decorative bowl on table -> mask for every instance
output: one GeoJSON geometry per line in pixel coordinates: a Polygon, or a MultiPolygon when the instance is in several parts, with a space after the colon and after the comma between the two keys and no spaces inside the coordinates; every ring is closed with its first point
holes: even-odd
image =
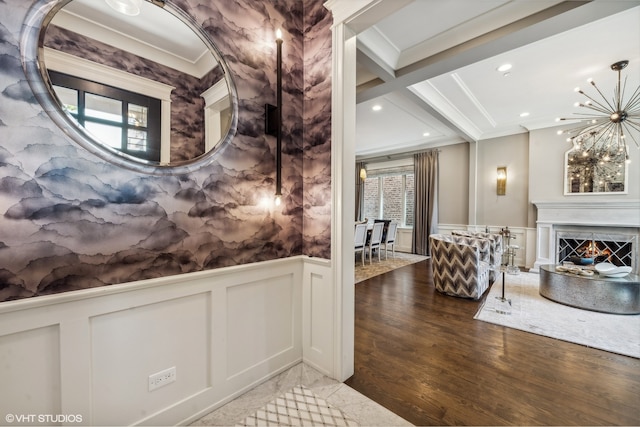
{"type": "Polygon", "coordinates": [[[594,264],[594,258],[590,257],[581,257],[575,256],[570,258],[570,262],[571,262],[576,265],[589,265],[594,264]]]}
{"type": "Polygon", "coordinates": [[[623,277],[629,274],[632,270],[632,268],[628,266],[617,266],[611,263],[606,262],[602,262],[595,265],[594,267],[598,274],[605,277],[623,277]]]}

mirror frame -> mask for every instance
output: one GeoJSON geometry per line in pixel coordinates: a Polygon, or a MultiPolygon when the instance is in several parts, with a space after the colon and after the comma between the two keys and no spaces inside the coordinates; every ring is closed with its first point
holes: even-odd
{"type": "Polygon", "coordinates": [[[64,133],[88,151],[110,163],[134,171],[154,175],[179,175],[193,172],[212,163],[222,148],[232,140],[237,132],[238,114],[238,100],[236,88],[228,67],[220,51],[196,22],[171,0],[165,0],[164,9],[176,17],[197,34],[218,62],[222,70],[229,94],[231,111],[231,121],[225,136],[217,143],[213,149],[194,159],[163,165],[134,157],[107,146],[97,141],[67,113],[63,110],[51,83],[44,61],[44,37],[49,24],[56,13],[72,0],[35,0],[28,12],[24,22],[21,34],[20,47],[21,62],[29,84],[37,100],[49,116],[64,133]]]}
{"type": "Polygon", "coordinates": [[[573,147],[565,152],[564,159],[564,165],[563,169],[564,179],[564,195],[568,196],[609,195],[623,195],[628,194],[628,186],[629,164],[625,161],[622,162],[624,170],[624,191],[603,191],[581,192],[571,192],[570,189],[571,182],[569,176],[570,169],[569,162],[569,157],[572,152],[577,151],[573,147]]]}

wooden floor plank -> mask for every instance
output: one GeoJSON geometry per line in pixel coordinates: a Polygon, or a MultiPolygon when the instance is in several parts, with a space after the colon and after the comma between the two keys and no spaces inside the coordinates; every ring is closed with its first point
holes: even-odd
{"type": "Polygon", "coordinates": [[[640,425],[640,360],[472,319],[482,303],[439,294],[433,286],[430,261],[426,260],[371,278],[356,285],[355,330],[355,373],[345,383],[416,425],[640,425]]]}

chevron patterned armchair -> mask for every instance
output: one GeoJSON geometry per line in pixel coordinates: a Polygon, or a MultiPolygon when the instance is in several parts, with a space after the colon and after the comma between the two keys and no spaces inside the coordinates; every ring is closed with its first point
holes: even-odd
{"type": "Polygon", "coordinates": [[[435,287],[439,292],[450,295],[478,300],[489,287],[490,263],[490,241],[486,239],[480,239],[472,237],[438,234],[429,236],[430,253],[432,260],[433,276],[435,287]]]}
{"type": "Polygon", "coordinates": [[[462,230],[454,230],[450,233],[454,235],[486,239],[490,241],[490,257],[489,262],[491,266],[490,277],[490,284],[494,282],[497,276],[500,267],[502,263],[503,245],[502,235],[497,233],[477,232],[462,230]]]}

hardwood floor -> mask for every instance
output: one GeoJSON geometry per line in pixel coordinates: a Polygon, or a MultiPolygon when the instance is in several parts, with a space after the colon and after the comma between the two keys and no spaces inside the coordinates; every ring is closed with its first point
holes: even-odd
{"type": "Polygon", "coordinates": [[[428,259],[364,281],[355,286],[355,374],[344,383],[348,385],[416,425],[640,425],[640,360],[492,324],[472,319],[481,303],[439,294],[433,286],[430,263],[428,259]]]}

